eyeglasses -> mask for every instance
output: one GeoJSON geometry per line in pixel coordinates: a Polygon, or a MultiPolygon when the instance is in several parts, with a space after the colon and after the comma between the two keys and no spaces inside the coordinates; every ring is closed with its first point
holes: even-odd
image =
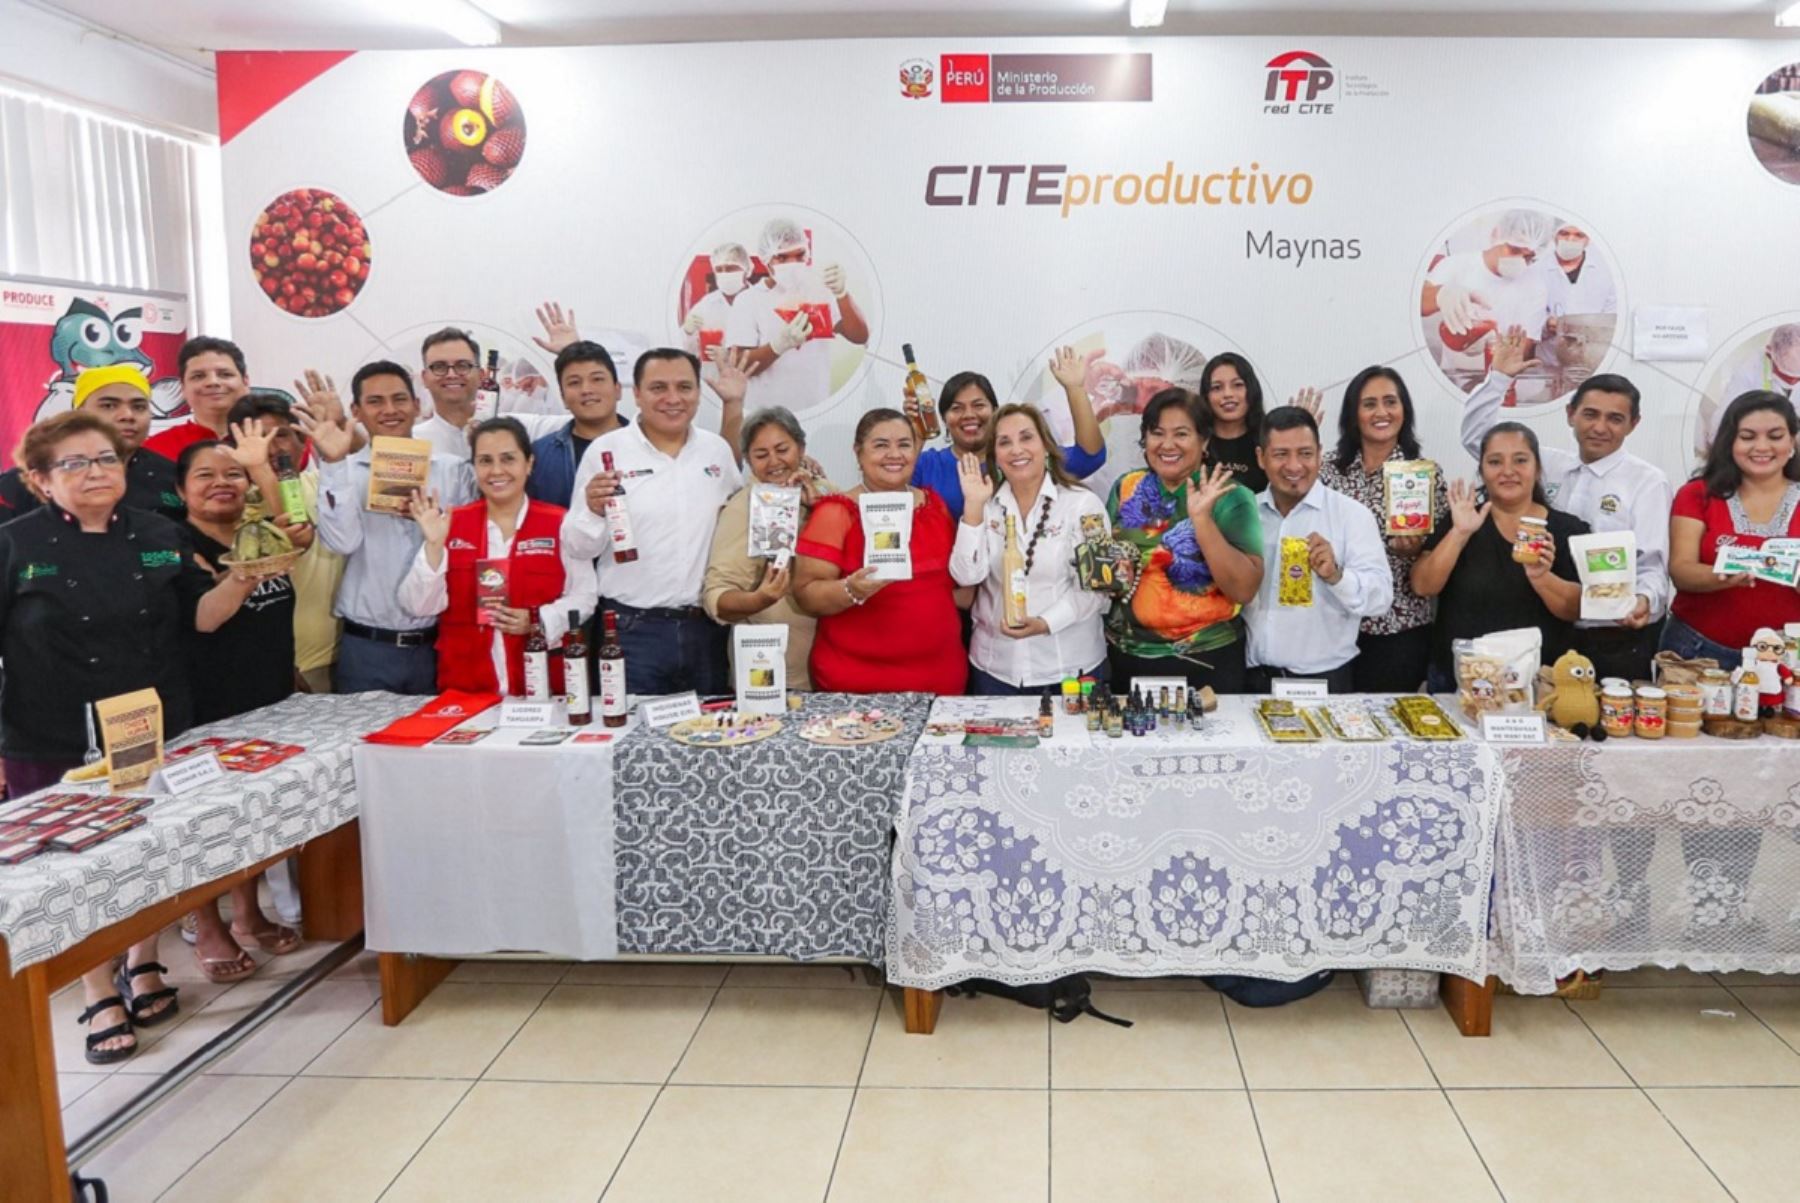
{"type": "Polygon", "coordinates": [[[51,469],[73,475],[85,473],[96,466],[109,470],[120,467],[123,461],[119,455],[110,451],[94,456],[71,456],[55,461],[50,465],[51,469]]]}
{"type": "Polygon", "coordinates": [[[427,365],[426,369],[432,376],[443,377],[450,375],[466,376],[473,373],[478,366],[473,362],[466,359],[453,362],[435,361],[427,365]]]}

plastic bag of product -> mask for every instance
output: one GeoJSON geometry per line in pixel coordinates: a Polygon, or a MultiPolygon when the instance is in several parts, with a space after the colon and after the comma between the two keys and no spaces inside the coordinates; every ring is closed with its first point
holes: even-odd
{"type": "Polygon", "coordinates": [[[1542,633],[1535,627],[1493,633],[1472,639],[1453,641],[1452,649],[1460,704],[1465,715],[1475,721],[1484,713],[1529,713],[1534,709],[1536,680],[1541,659],[1542,633]]]}

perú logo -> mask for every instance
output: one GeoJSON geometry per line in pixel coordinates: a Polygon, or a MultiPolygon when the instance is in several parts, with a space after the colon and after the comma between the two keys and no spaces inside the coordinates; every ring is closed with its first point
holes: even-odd
{"type": "Polygon", "coordinates": [[[934,72],[929,63],[922,59],[908,59],[900,65],[899,74],[902,95],[909,99],[927,99],[931,94],[934,72]]]}
{"type": "Polygon", "coordinates": [[[1265,112],[1312,114],[1331,113],[1333,104],[1319,100],[1321,96],[1333,91],[1336,86],[1336,75],[1329,62],[1321,56],[1305,51],[1290,51],[1277,56],[1268,62],[1265,90],[1265,112]]]}

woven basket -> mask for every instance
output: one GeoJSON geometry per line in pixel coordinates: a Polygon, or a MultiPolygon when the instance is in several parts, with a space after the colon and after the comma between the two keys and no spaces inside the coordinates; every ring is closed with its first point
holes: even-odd
{"type": "Polygon", "coordinates": [[[296,549],[278,555],[240,562],[229,556],[222,556],[218,562],[236,575],[256,580],[261,580],[286,574],[303,553],[303,549],[296,549]]]}

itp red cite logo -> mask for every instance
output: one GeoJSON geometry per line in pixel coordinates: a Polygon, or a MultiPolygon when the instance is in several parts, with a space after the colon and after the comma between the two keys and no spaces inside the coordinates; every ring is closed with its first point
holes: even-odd
{"type": "Polygon", "coordinates": [[[1332,65],[1322,56],[1306,51],[1297,50],[1283,53],[1268,61],[1264,99],[1266,113],[1311,115],[1330,114],[1334,105],[1328,100],[1320,100],[1325,96],[1335,96],[1337,77],[1332,65]]]}

